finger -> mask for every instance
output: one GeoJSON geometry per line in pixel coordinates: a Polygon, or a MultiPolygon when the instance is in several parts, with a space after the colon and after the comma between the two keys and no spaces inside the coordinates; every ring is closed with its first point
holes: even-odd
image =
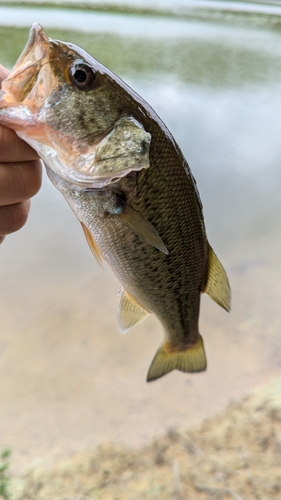
{"type": "Polygon", "coordinates": [[[29,162],[7,163],[0,164],[0,206],[10,205],[24,201],[35,195],[39,190],[41,186],[42,174],[42,170],[40,161],[33,161],[29,162]]]}
{"type": "Polygon", "coordinates": [[[27,220],[28,215],[30,207],[30,201],[28,200],[21,203],[13,204],[15,205],[4,206],[0,207],[0,239],[7,235],[20,229],[23,227],[27,220]]]}
{"type": "Polygon", "coordinates": [[[5,127],[0,126],[0,162],[10,162],[37,160],[39,157],[36,152],[25,142],[18,137],[14,131],[5,127]]]}
{"type": "MultiPolygon", "coordinates": [[[[38,159],[38,155],[27,143],[23,141],[11,130],[4,127],[0,126],[0,162],[26,161],[38,159]]],[[[0,84],[8,76],[9,72],[7,69],[0,64],[0,84]]]]}

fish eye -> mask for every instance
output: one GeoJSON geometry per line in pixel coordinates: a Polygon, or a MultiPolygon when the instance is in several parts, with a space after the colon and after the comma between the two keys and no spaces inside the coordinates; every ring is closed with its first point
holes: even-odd
{"type": "Polygon", "coordinates": [[[79,89],[82,90],[88,90],[92,88],[96,80],[96,75],[92,68],[89,66],[83,63],[75,63],[70,69],[69,73],[71,82],[79,89]]]}

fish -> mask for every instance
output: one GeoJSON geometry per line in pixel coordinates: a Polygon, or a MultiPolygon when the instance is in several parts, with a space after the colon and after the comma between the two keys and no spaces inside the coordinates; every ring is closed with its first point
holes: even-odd
{"type": "Polygon", "coordinates": [[[26,46],[9,75],[2,83],[0,94],[0,124],[12,129],[35,149],[45,164],[48,177],[65,198],[81,225],[91,251],[101,267],[107,262],[121,284],[117,323],[119,330],[124,333],[152,313],[158,318],[164,328],[164,340],[153,358],[147,374],[147,381],[151,382],[174,370],[190,373],[206,371],[207,362],[202,338],[198,327],[201,294],[206,293],[226,311],[230,310],[231,292],[226,272],[208,241],[204,222],[203,209],[196,183],[189,166],[173,136],[149,104],[117,76],[78,46],[50,38],[39,24],[33,23],[26,46]]]}

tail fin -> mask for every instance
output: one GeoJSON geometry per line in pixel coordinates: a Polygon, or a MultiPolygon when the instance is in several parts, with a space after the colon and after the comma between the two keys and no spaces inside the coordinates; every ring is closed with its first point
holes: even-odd
{"type": "Polygon", "coordinates": [[[153,381],[161,377],[175,369],[185,372],[198,372],[206,370],[207,363],[202,338],[200,334],[196,344],[189,346],[185,351],[172,351],[169,342],[165,342],[157,351],[153,359],[147,374],[147,382],[153,381]]]}

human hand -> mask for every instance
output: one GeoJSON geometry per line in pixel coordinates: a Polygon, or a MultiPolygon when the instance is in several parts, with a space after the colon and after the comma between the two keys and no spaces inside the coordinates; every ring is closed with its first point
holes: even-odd
{"type": "MultiPolygon", "coordinates": [[[[42,172],[41,165],[36,152],[26,143],[19,138],[15,132],[0,125],[0,244],[6,235],[16,231],[23,227],[27,219],[30,207],[30,198],[36,194],[40,188],[42,172]]],[[[3,79],[8,75],[8,71],[4,67],[0,65],[0,86],[3,79]]]]}

